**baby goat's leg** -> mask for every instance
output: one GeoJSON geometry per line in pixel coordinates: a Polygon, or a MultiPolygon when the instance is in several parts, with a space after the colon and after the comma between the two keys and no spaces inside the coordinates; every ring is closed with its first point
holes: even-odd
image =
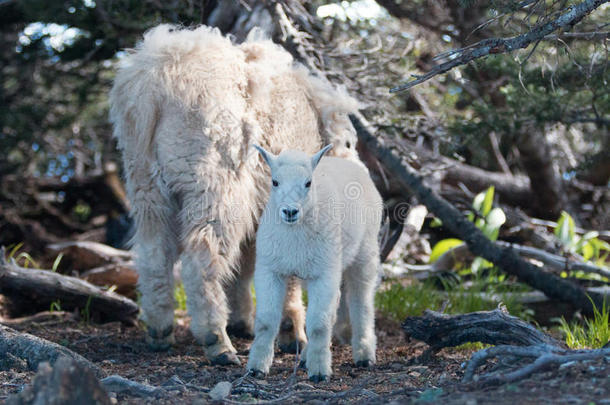
{"type": "Polygon", "coordinates": [[[332,271],[324,277],[319,278],[308,281],[308,305],[306,319],[306,329],[308,341],[307,349],[305,354],[306,358],[306,364],[310,380],[317,382],[326,380],[332,373],[331,362],[331,353],[330,349],[332,328],[335,322],[340,293],[340,272],[337,268],[337,271],[332,271]]]}
{"type": "Polygon", "coordinates": [[[302,352],[306,344],[307,340],[305,333],[305,311],[302,300],[302,295],[301,282],[295,277],[290,277],[287,282],[286,296],[284,304],[283,317],[281,324],[280,332],[278,340],[280,350],[286,353],[296,353],[297,345],[300,352],[302,352]]]}
{"type": "Polygon", "coordinates": [[[236,276],[236,279],[228,286],[227,293],[229,300],[230,314],[227,332],[231,335],[244,338],[252,339],[253,335],[253,331],[254,309],[251,288],[254,272],[255,260],[255,246],[254,242],[247,242],[242,251],[239,272],[236,276]]]}
{"type": "Polygon", "coordinates": [[[348,344],[351,339],[351,328],[349,316],[349,311],[347,303],[347,295],[345,292],[345,287],[343,286],[341,290],[340,303],[337,312],[337,319],[333,329],[333,335],[339,344],[348,344]]]}
{"type": "Polygon", "coordinates": [[[362,367],[367,367],[375,363],[376,338],[374,330],[374,298],[376,285],[378,266],[378,262],[376,258],[371,258],[369,262],[363,266],[358,268],[353,268],[344,275],[345,291],[347,295],[346,299],[352,326],[352,344],[353,358],[356,365],[362,367]]]}
{"type": "Polygon", "coordinates": [[[247,369],[255,373],[268,373],[273,360],[274,350],[274,342],[278,332],[280,325],[282,313],[282,305],[284,301],[286,289],[286,281],[274,273],[265,268],[259,266],[256,270],[254,278],[255,286],[255,291],[257,298],[255,328],[255,338],[250,350],[247,369]]]}

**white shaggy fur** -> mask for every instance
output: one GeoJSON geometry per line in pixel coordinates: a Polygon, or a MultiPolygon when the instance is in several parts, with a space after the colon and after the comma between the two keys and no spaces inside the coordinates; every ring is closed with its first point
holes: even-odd
{"type": "Polygon", "coordinates": [[[309,377],[316,382],[325,379],[331,374],[331,358],[330,345],[331,335],[341,296],[349,313],[352,327],[352,346],[354,363],[361,366],[367,366],[375,362],[374,305],[374,294],[380,262],[377,239],[382,215],[382,200],[365,168],[346,159],[322,156],[332,145],[328,145],[312,157],[301,151],[287,150],[276,156],[257,146],[271,168],[272,190],[258,228],[256,244],[256,266],[254,279],[257,302],[255,326],[255,339],[252,345],[247,368],[254,372],[268,373],[273,357],[273,343],[279,328],[287,279],[295,275],[307,284],[308,300],[306,327],[308,343],[304,354],[309,377]]]}
{"type": "MultiPolygon", "coordinates": [[[[256,224],[269,190],[266,169],[257,154],[250,153],[249,144],[256,142],[273,151],[295,148],[313,153],[324,143],[336,142],[335,138],[346,139],[353,130],[346,116],[358,106],[351,98],[296,66],[288,53],[270,41],[253,36],[238,46],[212,28],[182,29],[162,24],[147,32],[142,42],[123,60],[110,95],[110,116],[126,170],[126,184],[136,228],[134,238],[143,316],[149,330],[149,343],[158,348],[166,348],[173,341],[173,289],[172,266],[180,260],[193,336],[204,345],[208,359],[218,362],[239,363],[226,332],[227,321],[252,330],[252,301],[249,287],[253,272],[253,240],[256,224]],[[229,287],[230,297],[225,292],[225,284],[229,287]]],[[[295,330],[303,330],[303,311],[298,284],[293,290],[286,313],[294,317],[295,330]]],[[[348,148],[343,141],[340,153],[357,161],[353,142],[348,148]]]]}

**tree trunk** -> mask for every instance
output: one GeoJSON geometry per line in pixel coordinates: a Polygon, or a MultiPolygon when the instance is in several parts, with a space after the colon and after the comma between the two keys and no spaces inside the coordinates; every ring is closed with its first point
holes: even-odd
{"type": "Polygon", "coordinates": [[[562,208],[565,208],[565,201],[562,187],[562,183],[556,168],[553,163],[551,151],[544,134],[532,129],[523,133],[519,138],[517,143],[517,147],[521,155],[521,162],[530,180],[530,188],[534,198],[535,209],[538,215],[544,218],[551,219],[556,219],[560,215],[562,208]]]}

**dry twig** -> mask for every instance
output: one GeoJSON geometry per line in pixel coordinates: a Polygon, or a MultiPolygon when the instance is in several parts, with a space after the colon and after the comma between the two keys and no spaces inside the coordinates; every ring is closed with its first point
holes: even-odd
{"type": "Polygon", "coordinates": [[[586,0],[576,5],[568,7],[566,11],[555,19],[535,27],[525,34],[508,38],[494,38],[486,39],[464,48],[453,50],[438,57],[448,60],[422,75],[413,75],[415,79],[390,89],[391,93],[403,91],[426,81],[437,75],[445,73],[455,67],[466,64],[474,60],[493,54],[501,54],[528,47],[532,43],[537,43],[542,40],[548,35],[558,30],[571,27],[580,21],[591,12],[609,0],[586,0]]]}

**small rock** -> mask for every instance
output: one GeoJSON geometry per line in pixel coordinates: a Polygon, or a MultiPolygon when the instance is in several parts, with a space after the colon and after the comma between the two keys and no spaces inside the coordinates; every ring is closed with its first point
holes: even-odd
{"type": "Polygon", "coordinates": [[[38,372],[34,378],[33,383],[18,394],[8,398],[7,405],[76,405],[80,404],[103,405],[110,405],[111,401],[93,371],[66,357],[62,357],[56,361],[52,368],[47,362],[39,364],[38,372]]]}
{"type": "Polygon", "coordinates": [[[212,390],[208,394],[211,400],[217,401],[222,400],[228,397],[230,393],[232,388],[232,384],[227,381],[221,381],[214,386],[212,390]]]}

